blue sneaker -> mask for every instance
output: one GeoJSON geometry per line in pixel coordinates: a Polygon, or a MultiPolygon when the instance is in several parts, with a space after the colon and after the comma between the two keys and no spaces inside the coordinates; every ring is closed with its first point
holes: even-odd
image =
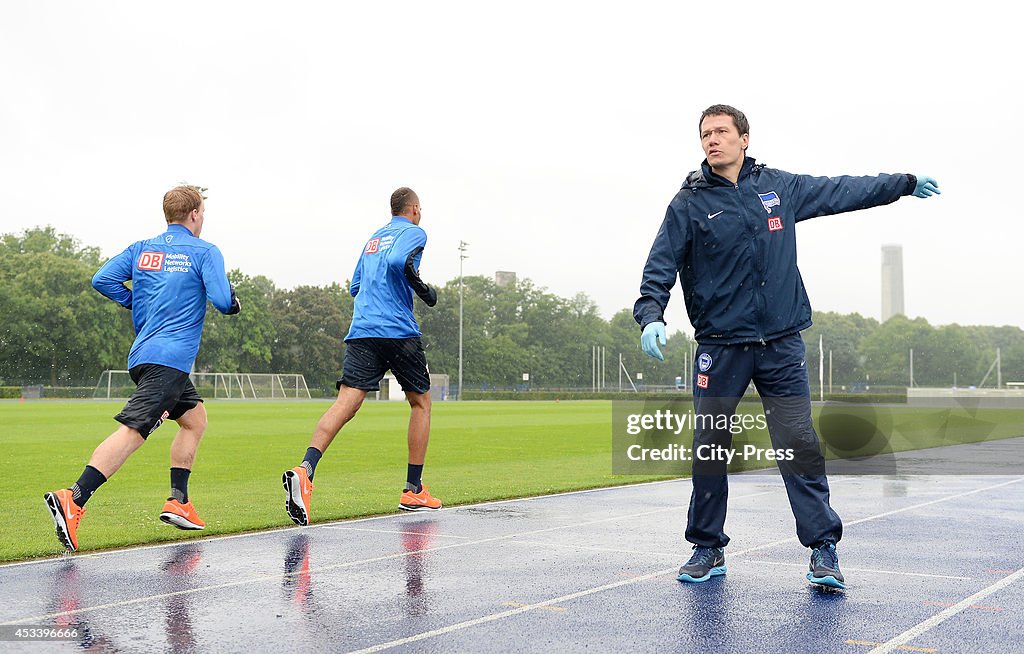
{"type": "Polygon", "coordinates": [[[685,582],[704,582],[712,577],[726,574],[727,569],[725,563],[724,548],[714,548],[705,546],[695,545],[693,554],[687,563],[680,568],[677,580],[685,582]]]}
{"type": "Polygon", "coordinates": [[[841,589],[846,589],[845,580],[839,568],[839,562],[835,544],[828,541],[812,549],[809,568],[806,578],[811,582],[818,585],[841,589]]]}

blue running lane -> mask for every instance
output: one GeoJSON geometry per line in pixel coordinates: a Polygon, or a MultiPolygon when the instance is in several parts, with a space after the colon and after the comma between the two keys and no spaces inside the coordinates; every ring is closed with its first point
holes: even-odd
{"type": "Polygon", "coordinates": [[[634,651],[867,653],[873,651],[1014,652],[1024,628],[1024,546],[1020,537],[1024,487],[1023,476],[839,477],[832,479],[834,504],[848,522],[839,551],[848,590],[824,590],[805,581],[810,551],[798,545],[782,480],[773,475],[738,475],[731,479],[729,573],[699,584],[681,584],[674,577],[692,551],[682,538],[691,483],[681,480],[444,509],[428,516],[405,514],[0,566],[2,651],[274,651],[430,651],[517,652],[634,651]],[[73,628],[74,640],[41,643],[12,640],[16,627],[73,628]]]}

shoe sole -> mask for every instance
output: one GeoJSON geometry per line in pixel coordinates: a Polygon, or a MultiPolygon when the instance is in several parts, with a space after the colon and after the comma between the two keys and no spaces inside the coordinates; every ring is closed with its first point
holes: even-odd
{"type": "Polygon", "coordinates": [[[200,530],[204,529],[204,526],[193,523],[186,518],[175,513],[167,512],[162,512],[159,517],[161,521],[183,530],[200,530]]]}
{"type": "Polygon", "coordinates": [[[706,581],[712,577],[725,575],[727,571],[727,567],[723,565],[723,566],[714,567],[705,575],[701,577],[693,577],[685,573],[677,576],[677,580],[688,583],[698,583],[706,581]]]}
{"type": "Polygon", "coordinates": [[[58,539],[66,550],[73,552],[78,549],[72,544],[68,533],[66,520],[59,502],[55,493],[48,492],[43,495],[55,524],[55,532],[58,539]]]}
{"type": "Polygon", "coordinates": [[[286,511],[291,520],[296,524],[300,526],[308,526],[309,520],[308,515],[302,503],[301,484],[296,473],[288,469],[282,476],[282,482],[287,494],[286,505],[286,511]]]}
{"type": "Polygon", "coordinates": [[[424,505],[408,505],[400,503],[398,508],[402,510],[414,512],[417,511],[434,511],[438,510],[443,507],[432,507],[424,505]]]}
{"type": "Polygon", "coordinates": [[[806,576],[807,580],[814,584],[822,586],[840,589],[846,589],[846,584],[829,575],[824,577],[815,577],[809,572],[806,576]]]}

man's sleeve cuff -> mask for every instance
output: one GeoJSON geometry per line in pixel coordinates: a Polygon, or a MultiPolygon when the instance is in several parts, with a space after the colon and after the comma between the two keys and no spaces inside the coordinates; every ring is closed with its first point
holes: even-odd
{"type": "Polygon", "coordinates": [[[911,195],[916,190],[917,182],[917,177],[912,174],[906,174],[909,184],[909,189],[903,195],[911,195]]]}

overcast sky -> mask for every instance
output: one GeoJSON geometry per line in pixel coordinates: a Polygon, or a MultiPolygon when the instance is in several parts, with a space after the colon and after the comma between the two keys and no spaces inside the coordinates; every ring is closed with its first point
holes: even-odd
{"type": "MultiPolygon", "coordinates": [[[[163,229],[161,195],[182,180],[209,187],[204,238],[219,245],[230,268],[268,276],[283,288],[349,279],[364,239],[389,218],[389,193],[405,184],[420,193],[429,240],[420,273],[440,284],[459,275],[458,241],[468,241],[467,276],[511,270],[564,297],[587,292],[606,318],[635,301],[643,264],[668,202],[703,157],[697,133],[698,115],[711,103],[733,103],[751,120],[750,155],[772,167],[815,175],[909,172],[938,179],[942,196],[800,223],[799,264],[814,308],[879,316],[881,245],[903,244],[907,314],[940,323],[1024,325],[1024,306],[1016,289],[1024,273],[1018,173],[1024,111],[1019,23],[994,2],[722,3],[547,2],[213,3],[67,2],[3,3],[0,21],[0,233],[49,224],[110,255],[163,229]]],[[[691,332],[677,287],[667,317],[671,328],[691,332]]]]}

